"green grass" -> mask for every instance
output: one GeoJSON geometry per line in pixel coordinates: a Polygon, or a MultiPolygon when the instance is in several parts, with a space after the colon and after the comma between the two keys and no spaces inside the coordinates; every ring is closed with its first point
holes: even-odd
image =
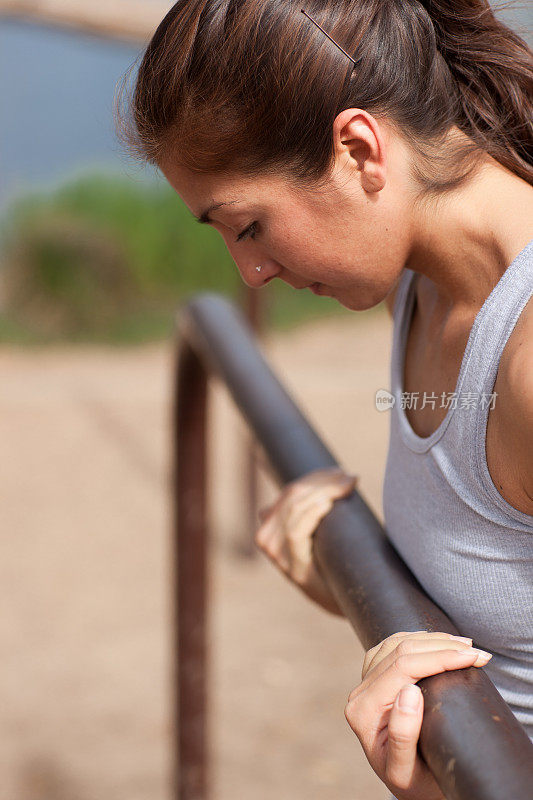
{"type": "MultiPolygon", "coordinates": [[[[5,298],[0,314],[0,341],[26,343],[69,341],[132,343],[165,339],[172,333],[176,309],[192,294],[202,291],[216,291],[241,303],[244,286],[220,235],[214,229],[198,225],[176,193],[166,184],[136,184],[130,180],[96,174],[65,184],[51,194],[27,196],[10,207],[0,230],[0,295],[5,298]]],[[[294,289],[274,280],[261,294],[266,326],[284,330],[303,321],[327,315],[349,313],[333,300],[294,289]]]]}

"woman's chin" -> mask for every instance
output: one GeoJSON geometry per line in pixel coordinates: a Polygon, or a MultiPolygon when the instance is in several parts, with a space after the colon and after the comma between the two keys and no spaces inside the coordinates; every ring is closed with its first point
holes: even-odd
{"type": "Polygon", "coordinates": [[[382,301],[382,297],[377,298],[373,297],[364,296],[360,293],[355,296],[341,289],[336,290],[335,288],[317,282],[309,287],[310,291],[314,294],[320,296],[328,297],[335,300],[344,307],[353,311],[363,311],[368,310],[376,306],[382,301]]]}
{"type": "Polygon", "coordinates": [[[339,303],[349,310],[354,311],[366,311],[378,305],[382,300],[381,296],[379,299],[359,296],[356,297],[344,295],[335,296],[339,303]]]}

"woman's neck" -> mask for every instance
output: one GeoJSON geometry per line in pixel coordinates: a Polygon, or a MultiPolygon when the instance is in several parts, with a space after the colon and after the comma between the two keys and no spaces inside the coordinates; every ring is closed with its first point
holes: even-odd
{"type": "Polygon", "coordinates": [[[415,221],[414,243],[406,266],[430,280],[418,279],[417,297],[421,314],[427,309],[429,314],[448,313],[454,309],[470,312],[479,309],[512,261],[533,237],[533,187],[489,157],[465,186],[425,205],[415,221]]]}

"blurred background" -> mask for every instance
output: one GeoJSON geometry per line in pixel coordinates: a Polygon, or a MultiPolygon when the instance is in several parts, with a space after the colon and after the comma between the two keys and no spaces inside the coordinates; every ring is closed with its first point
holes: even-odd
{"type": "MultiPolygon", "coordinates": [[[[195,224],[185,206],[154,169],[128,161],[114,135],[113,100],[117,84],[135,62],[170,5],[158,0],[115,0],[111,9],[99,1],[86,8],[68,0],[0,0],[0,516],[1,681],[0,686],[0,800],[165,800],[170,797],[170,411],[176,310],[191,293],[209,288],[249,304],[232,261],[216,231],[195,224]]],[[[246,431],[221,386],[214,384],[211,407],[210,477],[212,545],[212,732],[215,799],[233,797],[379,800],[388,794],[368,765],[342,714],[347,695],[359,682],[362,651],[347,624],[313,606],[261,557],[242,557],[251,533],[245,510],[246,431]]],[[[360,476],[360,490],[380,516],[389,417],[374,408],[375,391],[387,386],[391,325],[383,306],[354,315],[328,299],[292,290],[276,280],[260,293],[261,338],[270,361],[345,468],[360,476]]],[[[532,5],[516,2],[497,12],[532,43],[532,5]]],[[[269,502],[277,491],[265,474],[259,484],[260,506],[269,502]]]]}

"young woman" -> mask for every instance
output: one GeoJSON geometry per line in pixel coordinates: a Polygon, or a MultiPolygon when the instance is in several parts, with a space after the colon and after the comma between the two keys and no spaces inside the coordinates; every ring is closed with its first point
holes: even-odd
{"type": "MultiPolygon", "coordinates": [[[[521,723],[533,738],[533,625],[531,595],[533,555],[533,279],[533,67],[531,51],[518,36],[497,20],[485,0],[305,0],[305,5],[283,0],[179,0],[160,25],[143,56],[126,120],[125,136],[134,152],[158,167],[200,222],[211,224],[222,236],[246,284],[259,288],[277,277],[297,289],[308,288],[357,312],[385,300],[394,318],[391,390],[397,401],[391,413],[391,436],[383,496],[387,534],[418,580],[466,636],[462,641],[443,633],[400,632],[366,653],[361,683],[351,694],[345,713],[375,771],[399,800],[442,800],[443,796],[415,750],[424,708],[417,680],[440,671],[483,665],[521,723]],[[467,646],[473,641],[493,654],[485,655],[467,646]]],[[[344,474],[319,472],[288,486],[265,516],[256,538],[261,549],[307,594],[330,611],[341,613],[311,559],[311,535],[336,498],[350,492],[355,481],[344,474]]]]}

